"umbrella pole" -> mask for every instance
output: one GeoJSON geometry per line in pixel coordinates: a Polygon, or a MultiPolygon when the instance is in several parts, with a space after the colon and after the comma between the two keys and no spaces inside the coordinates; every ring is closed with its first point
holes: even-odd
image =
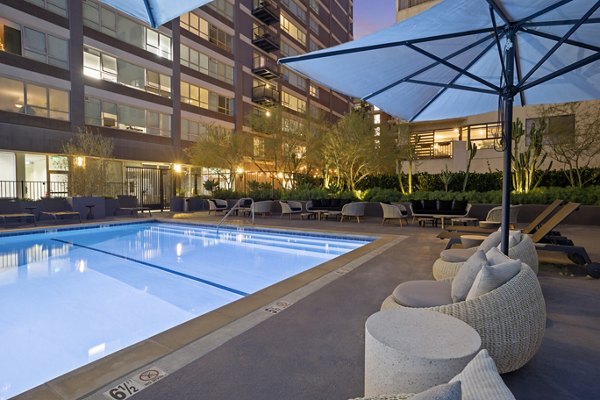
{"type": "Polygon", "coordinates": [[[514,32],[510,31],[507,36],[506,53],[506,84],[505,91],[502,95],[503,107],[504,155],[502,206],[501,237],[501,251],[508,256],[508,242],[510,218],[510,197],[512,189],[512,181],[511,177],[512,171],[512,120],[513,116],[514,82],[515,51],[513,46],[514,32]]]}

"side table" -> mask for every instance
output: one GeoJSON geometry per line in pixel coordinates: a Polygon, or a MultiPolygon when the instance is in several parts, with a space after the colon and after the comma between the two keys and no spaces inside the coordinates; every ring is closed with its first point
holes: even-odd
{"type": "Polygon", "coordinates": [[[365,325],[365,397],[393,393],[417,393],[448,381],[462,370],[481,348],[481,338],[475,330],[463,321],[442,313],[423,309],[402,308],[377,312],[368,318],[365,325]]]}

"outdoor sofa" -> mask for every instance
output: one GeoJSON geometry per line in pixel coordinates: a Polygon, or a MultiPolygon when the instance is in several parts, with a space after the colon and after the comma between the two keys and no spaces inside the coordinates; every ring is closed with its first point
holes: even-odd
{"type": "Polygon", "coordinates": [[[326,211],[342,211],[342,207],[352,201],[345,199],[333,199],[314,199],[307,202],[306,207],[307,211],[315,211],[319,210],[326,211]]]}
{"type": "Polygon", "coordinates": [[[456,218],[468,216],[470,210],[472,206],[467,200],[411,200],[409,207],[413,218],[430,218],[436,216],[441,216],[445,218],[451,218],[456,217],[456,218]]]}

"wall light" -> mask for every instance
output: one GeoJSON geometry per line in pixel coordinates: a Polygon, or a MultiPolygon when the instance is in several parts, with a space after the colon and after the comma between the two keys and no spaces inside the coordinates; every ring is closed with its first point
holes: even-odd
{"type": "Polygon", "coordinates": [[[79,156],[75,158],[75,165],[79,167],[84,167],[85,165],[85,157],[79,156]]]}
{"type": "Polygon", "coordinates": [[[241,174],[245,173],[244,172],[244,171],[243,167],[239,167],[236,169],[236,173],[241,174]]]}
{"type": "Polygon", "coordinates": [[[173,166],[173,170],[178,173],[182,172],[182,165],[180,164],[174,164],[173,166]]]}

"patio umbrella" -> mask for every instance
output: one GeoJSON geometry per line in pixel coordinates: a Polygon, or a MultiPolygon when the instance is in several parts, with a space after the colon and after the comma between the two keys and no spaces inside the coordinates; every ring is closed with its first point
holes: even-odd
{"type": "Polygon", "coordinates": [[[408,121],[420,121],[453,118],[499,110],[503,128],[504,166],[502,232],[502,250],[507,254],[511,183],[512,105],[541,104],[600,99],[600,0],[446,0],[426,11],[386,29],[354,41],[303,55],[280,59],[281,63],[332,89],[369,102],[390,114],[408,121]]]}
{"type": "Polygon", "coordinates": [[[211,0],[127,0],[100,0],[100,1],[142,21],[155,28],[177,17],[203,5],[210,2],[211,0]]]}

